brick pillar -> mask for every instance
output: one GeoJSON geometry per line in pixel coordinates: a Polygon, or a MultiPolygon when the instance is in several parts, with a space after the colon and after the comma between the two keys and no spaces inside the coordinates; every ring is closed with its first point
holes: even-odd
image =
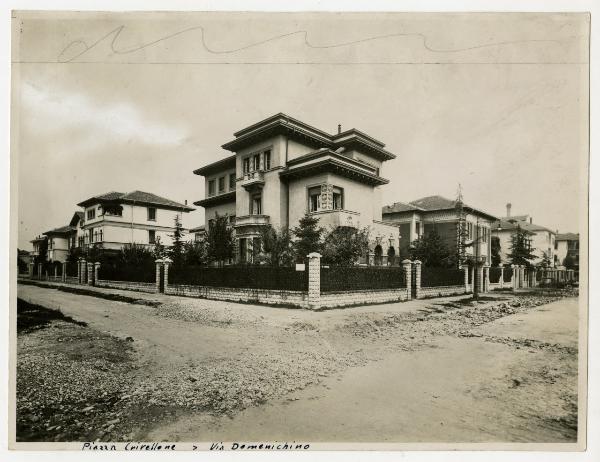
{"type": "Polygon", "coordinates": [[[521,288],[525,287],[524,278],[525,280],[525,267],[524,265],[520,265],[520,286],[521,288]]]}
{"type": "Polygon", "coordinates": [[[167,293],[168,283],[168,278],[169,266],[172,262],[173,261],[169,258],[167,257],[163,259],[164,267],[164,289],[165,293],[167,293]]]}
{"type": "Polygon", "coordinates": [[[28,265],[28,273],[30,278],[32,278],[34,273],[34,268],[35,264],[31,262],[28,265]]]}
{"type": "Polygon", "coordinates": [[[402,265],[404,270],[405,280],[406,278],[406,284],[407,300],[411,300],[412,270],[412,264],[411,260],[407,259],[406,259],[402,261],[402,265]]]}
{"type": "Polygon", "coordinates": [[[490,265],[484,265],[483,270],[484,274],[483,281],[484,285],[483,288],[483,292],[489,292],[490,290],[490,265]]]}
{"type": "Polygon", "coordinates": [[[478,293],[483,293],[484,291],[484,275],[483,266],[478,262],[475,264],[477,265],[478,283],[478,293]]]}
{"type": "Polygon", "coordinates": [[[66,276],[67,278],[66,271],[67,264],[66,262],[62,262],[62,275],[61,280],[64,282],[66,282],[66,276]]]}
{"type": "Polygon", "coordinates": [[[420,297],[421,291],[421,264],[422,264],[420,260],[416,260],[412,262],[415,266],[415,275],[416,297],[417,299],[420,297]]]}
{"type": "Polygon", "coordinates": [[[87,284],[90,285],[94,285],[94,264],[91,262],[87,262],[87,284]]]}
{"type": "Polygon", "coordinates": [[[156,289],[156,293],[160,293],[160,284],[161,268],[163,264],[163,259],[159,259],[161,258],[155,260],[156,265],[155,280],[156,289]]]}
{"type": "Polygon", "coordinates": [[[469,284],[468,280],[469,276],[469,269],[468,265],[466,265],[462,267],[464,271],[464,277],[465,293],[468,293],[470,289],[469,288],[469,284]]]}
{"type": "Polygon", "coordinates": [[[371,253],[368,254],[368,258],[367,265],[370,266],[374,266],[375,262],[374,257],[374,253],[369,252],[371,253]]]}
{"type": "Polygon", "coordinates": [[[309,260],[308,267],[308,301],[310,309],[316,310],[321,307],[320,296],[321,295],[320,288],[320,275],[321,263],[320,265],[321,256],[318,252],[314,252],[307,255],[309,260]]]}
{"type": "Polygon", "coordinates": [[[97,282],[99,278],[99,271],[101,264],[100,262],[95,262],[94,265],[94,284],[97,284],[97,282]]]}
{"type": "Polygon", "coordinates": [[[499,284],[500,284],[500,288],[503,288],[504,286],[504,275],[503,277],[504,270],[504,266],[500,266],[500,272],[501,270],[499,284]]]}
{"type": "Polygon", "coordinates": [[[474,265],[472,266],[470,266],[471,278],[470,291],[474,293],[475,289],[475,285],[474,287],[475,281],[475,276],[476,266],[474,265]]]}
{"type": "Polygon", "coordinates": [[[38,272],[38,277],[41,281],[42,277],[42,264],[40,263],[38,263],[37,274],[38,272]]]}
{"type": "Polygon", "coordinates": [[[77,262],[77,282],[80,283],[81,283],[81,263],[82,259],[80,257],[77,262]]]}

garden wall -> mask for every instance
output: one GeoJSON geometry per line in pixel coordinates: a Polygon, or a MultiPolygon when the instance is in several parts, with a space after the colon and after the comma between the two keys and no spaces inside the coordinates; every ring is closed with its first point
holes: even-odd
{"type": "Polygon", "coordinates": [[[421,287],[419,291],[419,298],[434,297],[443,296],[458,295],[467,293],[467,291],[464,283],[460,285],[443,286],[427,287],[421,287]]]}
{"type": "Polygon", "coordinates": [[[100,287],[119,289],[128,290],[151,293],[156,293],[156,283],[138,282],[127,281],[123,281],[107,280],[99,279],[95,282],[95,286],[100,287]]]}
{"type": "Polygon", "coordinates": [[[341,292],[335,292],[321,293],[320,298],[320,304],[321,308],[329,308],[347,306],[385,303],[408,300],[408,291],[405,287],[404,289],[374,290],[349,291],[341,292]]]}
{"type": "Polygon", "coordinates": [[[253,302],[272,305],[277,305],[296,306],[302,308],[308,308],[308,293],[300,291],[259,289],[237,288],[228,288],[178,284],[169,284],[165,289],[165,293],[171,295],[194,297],[216,300],[239,302],[253,302]]]}

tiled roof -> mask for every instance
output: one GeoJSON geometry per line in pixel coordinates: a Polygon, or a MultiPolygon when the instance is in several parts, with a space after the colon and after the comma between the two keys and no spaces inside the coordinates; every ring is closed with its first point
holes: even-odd
{"type": "Polygon", "coordinates": [[[134,203],[132,202],[161,206],[167,208],[180,209],[186,211],[190,211],[195,210],[188,206],[171,200],[154,194],[138,190],[128,193],[110,192],[92,197],[78,204],[81,206],[97,201],[121,201],[129,203],[134,203]]]}
{"type": "Polygon", "coordinates": [[[554,231],[542,226],[531,223],[527,221],[517,221],[512,219],[510,220],[503,219],[495,222],[493,226],[494,229],[500,228],[500,230],[513,230],[519,227],[524,230],[531,232],[533,234],[539,231],[544,231],[549,232],[554,234],[554,231]]]}
{"type": "Polygon", "coordinates": [[[448,199],[438,195],[434,195],[421,198],[410,202],[410,205],[412,205],[427,211],[438,210],[443,210],[453,208],[456,206],[456,201],[448,199]]]}
{"type": "Polygon", "coordinates": [[[66,234],[76,230],[74,229],[76,228],[69,226],[61,226],[63,227],[56,228],[51,230],[44,233],[45,235],[54,234],[66,234]]]}
{"type": "Polygon", "coordinates": [[[557,234],[555,240],[558,241],[578,241],[579,239],[579,234],[577,233],[559,233],[561,234],[557,234]]]}
{"type": "MultiPolygon", "coordinates": [[[[424,197],[407,203],[398,202],[390,206],[384,206],[382,210],[383,213],[392,213],[412,211],[433,212],[433,211],[454,209],[456,206],[456,201],[437,195],[424,197]]],[[[494,216],[463,203],[463,207],[468,210],[481,214],[493,219],[497,219],[494,216]]]]}
{"type": "Polygon", "coordinates": [[[424,210],[409,204],[400,202],[396,202],[392,205],[382,207],[382,213],[397,213],[411,211],[420,211],[424,210]]]}
{"type": "Polygon", "coordinates": [[[205,229],[205,225],[200,225],[200,226],[192,228],[190,228],[189,232],[195,232],[204,231],[205,229]]]}

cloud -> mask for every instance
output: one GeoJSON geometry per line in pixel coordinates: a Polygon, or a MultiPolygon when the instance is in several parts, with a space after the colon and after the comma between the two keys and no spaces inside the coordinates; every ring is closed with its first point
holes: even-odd
{"type": "Polygon", "coordinates": [[[27,123],[31,125],[36,132],[61,133],[67,137],[75,132],[84,134],[83,144],[90,148],[117,142],[135,142],[147,145],[168,146],[181,144],[189,136],[187,132],[180,128],[148,120],[133,104],[125,102],[117,103],[104,103],[94,100],[85,94],[56,90],[48,91],[26,82],[21,85],[21,101],[23,105],[23,114],[27,114],[27,123]]]}

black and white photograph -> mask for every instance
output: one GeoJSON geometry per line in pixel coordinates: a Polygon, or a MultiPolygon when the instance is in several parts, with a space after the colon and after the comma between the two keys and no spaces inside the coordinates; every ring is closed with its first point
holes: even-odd
{"type": "Polygon", "coordinates": [[[13,10],[11,19],[10,170],[11,174],[10,335],[9,443],[12,449],[99,451],[254,451],[302,452],[326,449],[584,451],[587,444],[588,260],[590,85],[590,14],[585,12],[435,12],[51,11],[13,10]]]}

